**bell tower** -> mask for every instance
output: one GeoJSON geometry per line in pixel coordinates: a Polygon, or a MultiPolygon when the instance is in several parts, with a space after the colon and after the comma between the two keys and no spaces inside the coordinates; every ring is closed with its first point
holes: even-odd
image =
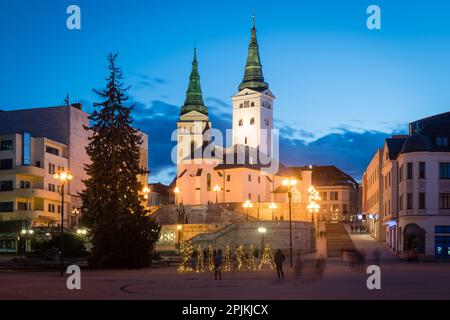
{"type": "Polygon", "coordinates": [[[248,54],[243,81],[239,84],[238,93],[232,97],[233,115],[233,145],[239,144],[258,149],[267,156],[271,156],[272,142],[273,114],[273,106],[275,98],[269,89],[269,85],[264,79],[259,52],[259,48],[256,35],[255,18],[253,17],[250,42],[248,50],[248,54]]]}
{"type": "Polygon", "coordinates": [[[198,69],[197,54],[196,48],[195,47],[191,74],[184,104],[181,108],[180,117],[177,126],[178,131],[177,138],[177,176],[181,175],[181,168],[182,160],[189,157],[193,157],[194,151],[203,146],[205,138],[205,131],[212,127],[209,121],[208,110],[203,101],[202,92],[200,82],[200,77],[198,69]]]}

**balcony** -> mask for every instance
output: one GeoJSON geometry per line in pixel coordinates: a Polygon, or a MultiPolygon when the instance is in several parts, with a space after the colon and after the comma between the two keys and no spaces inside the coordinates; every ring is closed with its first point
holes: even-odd
{"type": "Polygon", "coordinates": [[[16,166],[16,167],[12,169],[2,170],[0,172],[1,175],[14,175],[18,174],[31,176],[40,177],[44,177],[46,173],[44,168],[37,167],[31,166],[16,166]]]}
{"type": "MultiPolygon", "coordinates": [[[[30,188],[32,189],[15,189],[12,191],[8,191],[0,192],[0,200],[9,200],[17,198],[28,198],[26,199],[34,198],[38,198],[50,200],[55,201],[61,201],[61,197],[59,193],[55,192],[48,191],[43,189],[36,189],[30,188]]],[[[65,202],[71,202],[71,196],[66,194],[64,198],[65,202]]]]}
{"type": "Polygon", "coordinates": [[[9,221],[31,220],[35,226],[36,224],[41,225],[45,225],[51,223],[58,223],[61,218],[61,213],[54,213],[41,210],[31,210],[27,211],[22,211],[4,212],[0,213],[2,218],[1,221],[6,221],[11,220],[9,221]]]}

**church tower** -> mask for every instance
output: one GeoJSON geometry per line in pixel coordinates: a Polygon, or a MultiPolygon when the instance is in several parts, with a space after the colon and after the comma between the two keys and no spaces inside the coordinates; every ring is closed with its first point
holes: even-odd
{"type": "Polygon", "coordinates": [[[177,126],[178,130],[177,145],[177,177],[181,172],[181,166],[182,160],[194,154],[194,151],[203,146],[205,141],[205,131],[211,128],[211,124],[208,117],[208,109],[204,104],[200,82],[200,78],[198,69],[197,54],[195,47],[191,74],[184,104],[181,108],[180,117],[177,126]]]}
{"type": "Polygon", "coordinates": [[[271,156],[273,119],[273,104],[275,98],[269,89],[269,85],[264,80],[257,39],[256,34],[255,19],[253,16],[253,25],[251,31],[251,38],[249,46],[244,78],[239,87],[239,92],[232,97],[233,115],[233,145],[239,144],[254,148],[259,148],[262,153],[271,156]]]}

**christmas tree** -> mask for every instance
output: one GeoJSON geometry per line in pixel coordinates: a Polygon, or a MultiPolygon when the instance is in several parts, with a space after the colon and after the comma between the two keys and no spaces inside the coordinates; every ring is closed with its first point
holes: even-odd
{"type": "Polygon", "coordinates": [[[127,101],[126,90],[122,82],[123,78],[121,69],[116,66],[117,55],[108,55],[109,73],[106,88],[94,91],[103,101],[94,105],[95,109],[90,117],[92,125],[86,128],[90,133],[90,140],[86,149],[91,161],[85,168],[89,177],[84,183],[86,188],[81,195],[83,202],[83,222],[91,229],[92,239],[92,252],[89,262],[92,267],[119,267],[138,268],[149,264],[151,252],[158,238],[160,229],[150,217],[143,206],[144,200],[141,192],[144,186],[139,182],[139,176],[147,173],[139,164],[142,139],[137,129],[132,127],[133,120],[131,116],[132,107],[128,107],[123,104],[127,101]]]}

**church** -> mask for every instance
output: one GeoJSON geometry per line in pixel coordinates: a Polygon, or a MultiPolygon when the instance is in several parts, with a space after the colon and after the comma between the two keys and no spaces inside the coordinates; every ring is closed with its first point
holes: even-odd
{"type": "Polygon", "coordinates": [[[232,99],[232,145],[227,147],[216,145],[215,132],[209,119],[208,108],[203,101],[196,49],[194,51],[194,58],[185,102],[181,109],[180,116],[177,126],[177,172],[175,192],[176,202],[189,205],[204,205],[210,203],[235,204],[271,204],[288,202],[288,193],[291,192],[293,204],[306,206],[308,199],[308,191],[311,186],[311,170],[294,171],[282,165],[278,158],[278,141],[273,125],[275,105],[275,97],[264,78],[257,39],[254,17],[244,77],[232,99]]]}

